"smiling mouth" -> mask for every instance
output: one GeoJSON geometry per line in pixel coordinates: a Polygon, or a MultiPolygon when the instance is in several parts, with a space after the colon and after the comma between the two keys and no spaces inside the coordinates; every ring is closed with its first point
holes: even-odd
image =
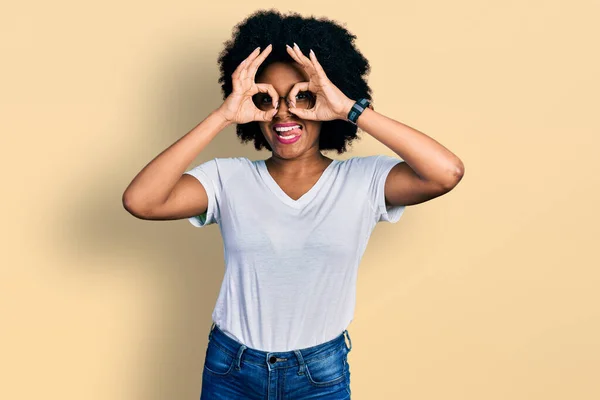
{"type": "Polygon", "coordinates": [[[289,138],[300,135],[302,131],[302,127],[300,124],[296,124],[298,125],[288,127],[287,126],[285,130],[279,130],[279,131],[273,127],[272,129],[278,136],[283,137],[287,137],[289,138]]]}

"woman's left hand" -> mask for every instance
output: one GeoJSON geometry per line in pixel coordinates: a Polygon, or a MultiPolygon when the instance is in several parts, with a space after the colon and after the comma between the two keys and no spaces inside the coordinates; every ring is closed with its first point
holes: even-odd
{"type": "Polygon", "coordinates": [[[288,54],[302,67],[309,77],[309,82],[297,82],[292,88],[289,94],[290,100],[290,112],[303,119],[310,120],[326,121],[338,119],[347,120],[347,116],[355,101],[349,98],[330,81],[312,50],[310,52],[310,59],[305,56],[297,45],[294,42],[294,47],[286,46],[288,54]],[[307,109],[302,109],[294,108],[296,96],[299,91],[308,91],[316,95],[316,102],[313,108],[307,109]]]}

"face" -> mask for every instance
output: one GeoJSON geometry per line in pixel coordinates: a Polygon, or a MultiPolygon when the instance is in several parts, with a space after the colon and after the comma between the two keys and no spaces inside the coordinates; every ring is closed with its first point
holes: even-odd
{"type": "MultiPolygon", "coordinates": [[[[275,62],[266,67],[260,76],[255,79],[256,83],[266,83],[271,84],[280,96],[278,111],[271,121],[259,121],[260,128],[265,138],[270,145],[274,155],[287,159],[319,153],[319,138],[322,121],[303,120],[289,111],[287,102],[283,99],[289,99],[288,95],[294,85],[298,82],[307,82],[309,78],[301,67],[290,63],[275,62]],[[300,130],[293,130],[285,132],[276,132],[275,127],[279,124],[289,124],[291,123],[300,125],[300,130]],[[292,143],[293,140],[278,139],[282,136],[289,136],[299,134],[299,138],[292,143]]],[[[300,90],[296,97],[296,105],[307,104],[307,94],[300,90]]],[[[260,99],[269,104],[271,100],[267,93],[262,93],[260,99]]]]}

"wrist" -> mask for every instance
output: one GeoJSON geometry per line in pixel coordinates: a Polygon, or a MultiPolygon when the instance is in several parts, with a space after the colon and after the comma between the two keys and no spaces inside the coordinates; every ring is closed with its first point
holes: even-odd
{"type": "Polygon", "coordinates": [[[340,118],[338,119],[346,120],[344,121],[348,120],[348,115],[353,106],[356,102],[356,100],[350,99],[348,98],[345,102],[344,106],[340,115],[340,118]]]}
{"type": "Polygon", "coordinates": [[[372,105],[370,100],[366,98],[360,98],[353,104],[350,110],[346,120],[355,125],[358,125],[358,120],[363,113],[367,108],[373,109],[372,105]]]}
{"type": "Polygon", "coordinates": [[[222,109],[216,109],[211,113],[214,117],[220,121],[221,125],[225,127],[231,124],[232,122],[228,119],[225,116],[221,110],[222,109]]]}

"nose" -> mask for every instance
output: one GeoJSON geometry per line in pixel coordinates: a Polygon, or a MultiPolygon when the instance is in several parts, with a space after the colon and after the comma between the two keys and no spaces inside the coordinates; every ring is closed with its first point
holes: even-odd
{"type": "Polygon", "coordinates": [[[280,97],[277,111],[276,115],[280,114],[284,109],[285,107],[285,113],[286,111],[289,115],[289,102],[287,98],[281,97],[280,97]]]}

